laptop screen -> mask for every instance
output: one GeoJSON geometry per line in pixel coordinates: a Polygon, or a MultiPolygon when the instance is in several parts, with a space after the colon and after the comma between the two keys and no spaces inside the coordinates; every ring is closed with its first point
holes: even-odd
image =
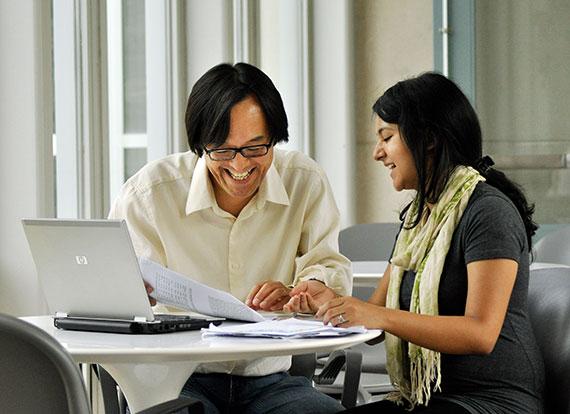
{"type": "Polygon", "coordinates": [[[123,319],[145,318],[148,322],[154,319],[140,271],[138,261],[128,231],[126,224],[123,220],[79,220],[57,219],[22,219],[23,226],[36,267],[40,284],[51,312],[83,317],[123,319]]]}

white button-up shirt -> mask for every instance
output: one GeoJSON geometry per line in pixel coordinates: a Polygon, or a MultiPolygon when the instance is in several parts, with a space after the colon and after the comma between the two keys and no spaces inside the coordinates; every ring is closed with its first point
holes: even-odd
{"type": "MultiPolygon", "coordinates": [[[[313,160],[298,152],[287,152],[275,149],[273,162],[255,195],[236,218],[217,205],[205,160],[190,152],[174,154],[148,164],[125,183],[111,209],[109,218],[122,218],[126,220],[137,253],[207,285],[228,292],[243,301],[255,284],[268,280],[276,280],[288,285],[312,278],[320,280],[339,294],[350,294],[352,285],[350,262],[338,252],[339,213],[324,172],[313,160]]],[[[222,372],[240,375],[264,375],[289,368],[290,358],[281,357],[202,365],[197,372],[222,372]]]]}

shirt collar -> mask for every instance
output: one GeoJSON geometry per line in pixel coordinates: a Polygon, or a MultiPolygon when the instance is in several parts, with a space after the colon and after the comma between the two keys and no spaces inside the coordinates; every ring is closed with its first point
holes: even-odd
{"type": "Polygon", "coordinates": [[[190,185],[185,212],[188,215],[201,210],[218,207],[215,197],[212,185],[209,176],[209,172],[204,157],[200,157],[195,166],[190,185]]]}
{"type": "MultiPolygon", "coordinates": [[[[215,196],[212,184],[210,180],[209,173],[204,157],[200,157],[197,162],[192,177],[185,210],[186,214],[189,215],[195,212],[206,209],[211,208],[215,210],[219,209],[215,196]]],[[[263,208],[266,202],[270,202],[287,206],[291,203],[281,178],[273,162],[261,184],[257,194],[252,200],[256,203],[257,210],[263,208]]]]}
{"type": "Polygon", "coordinates": [[[278,172],[273,162],[261,184],[258,192],[257,203],[258,208],[262,208],[266,201],[287,206],[291,203],[281,177],[278,172]]]}

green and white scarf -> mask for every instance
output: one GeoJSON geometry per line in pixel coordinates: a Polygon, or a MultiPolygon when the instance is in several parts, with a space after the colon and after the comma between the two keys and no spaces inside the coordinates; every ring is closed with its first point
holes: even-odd
{"type": "MultiPolygon", "coordinates": [[[[461,218],[470,197],[478,182],[486,180],[472,167],[458,166],[453,172],[443,192],[431,210],[427,221],[422,219],[416,227],[407,230],[418,213],[418,198],[415,199],[407,213],[402,230],[399,234],[391,261],[391,271],[386,303],[387,308],[400,309],[399,301],[401,283],[405,270],[415,271],[416,275],[411,297],[410,312],[428,315],[438,315],[438,294],[440,279],[447,253],[449,249],[454,231],[461,218]]],[[[406,400],[412,408],[419,404],[427,405],[433,391],[439,390],[441,382],[441,368],[440,353],[411,343],[406,343],[396,336],[386,333],[387,369],[396,390],[387,398],[400,403],[406,400]]]]}

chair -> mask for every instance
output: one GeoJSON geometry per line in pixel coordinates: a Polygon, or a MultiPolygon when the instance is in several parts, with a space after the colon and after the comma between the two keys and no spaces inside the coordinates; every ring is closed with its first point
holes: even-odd
{"type": "Polygon", "coordinates": [[[388,260],[391,254],[395,239],[400,227],[400,223],[367,223],[363,224],[357,224],[346,228],[340,231],[339,238],[339,248],[340,252],[352,261],[365,261],[388,260]]]}
{"type": "Polygon", "coordinates": [[[295,376],[301,375],[306,377],[310,380],[323,392],[330,394],[341,395],[341,404],[347,408],[351,408],[355,406],[357,401],[362,362],[362,353],[358,351],[354,351],[350,349],[344,349],[335,351],[327,356],[327,361],[319,374],[315,374],[317,365],[316,353],[296,355],[292,356],[292,364],[288,374],[295,376]],[[338,385],[334,388],[332,392],[328,392],[326,387],[334,384],[340,372],[344,368],[346,373],[342,379],[342,386],[338,385]]]}
{"type": "MultiPolygon", "coordinates": [[[[78,367],[66,350],[53,338],[41,329],[10,315],[0,314],[0,368],[2,372],[0,379],[0,412],[13,414],[38,412],[45,413],[59,413],[90,414],[90,409],[87,394],[78,367]]],[[[197,412],[203,413],[202,403],[192,399],[176,399],[142,411],[141,414],[164,413],[171,413],[186,407],[190,407],[197,412]]]]}
{"type": "Polygon", "coordinates": [[[539,262],[554,263],[559,264],[570,265],[570,226],[560,226],[563,227],[545,234],[541,239],[540,238],[534,247],[534,261],[539,262]]]}
{"type": "MultiPolygon", "coordinates": [[[[318,389],[328,394],[339,394],[342,388],[343,404],[347,407],[351,407],[357,404],[369,402],[372,398],[372,394],[382,394],[392,391],[393,387],[387,374],[386,367],[386,355],[384,343],[380,342],[374,345],[362,344],[351,347],[350,352],[362,354],[362,359],[359,367],[354,364],[344,371],[339,372],[339,377],[331,384],[330,378],[334,376],[334,372],[328,372],[329,383],[325,384],[315,380],[318,389]],[[357,375],[351,372],[356,369],[360,369],[357,375]]],[[[389,260],[397,234],[400,228],[400,223],[368,223],[358,224],[341,230],[339,237],[339,251],[352,261],[370,261],[389,260]]],[[[366,301],[374,291],[374,287],[364,288],[353,289],[353,296],[366,301]]],[[[324,357],[318,358],[322,365],[326,360],[327,368],[335,365],[331,359],[332,355],[328,358],[324,357]]],[[[337,373],[341,369],[337,365],[337,373]]],[[[335,354],[338,359],[341,355],[335,354]]]]}
{"type": "Polygon", "coordinates": [[[531,269],[529,285],[528,307],[531,323],[544,360],[546,379],[545,400],[546,404],[545,413],[570,414],[570,267],[546,267],[544,268],[531,269]]]}

